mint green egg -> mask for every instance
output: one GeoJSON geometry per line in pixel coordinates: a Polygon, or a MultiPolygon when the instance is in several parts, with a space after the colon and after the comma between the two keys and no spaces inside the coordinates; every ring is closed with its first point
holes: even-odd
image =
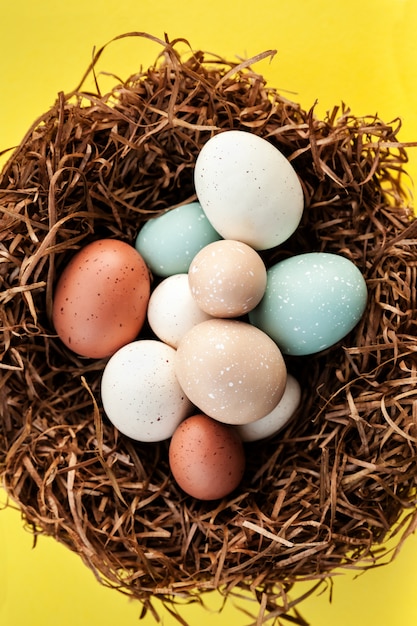
{"type": "Polygon", "coordinates": [[[260,303],[249,315],[250,322],[268,334],[277,344],[283,353],[289,355],[305,355],[317,353],[337,343],[353,329],[361,318],[365,310],[368,296],[366,282],[360,270],[348,258],[332,253],[313,252],[297,255],[279,262],[268,270],[266,291],[260,303]]]}
{"type": "Polygon", "coordinates": [[[138,233],[135,244],[136,249],[142,256],[153,274],[162,277],[167,277],[175,274],[186,273],[193,258],[203,247],[221,238],[207,218],[199,202],[193,202],[175,208],[147,221],[138,233]]]}

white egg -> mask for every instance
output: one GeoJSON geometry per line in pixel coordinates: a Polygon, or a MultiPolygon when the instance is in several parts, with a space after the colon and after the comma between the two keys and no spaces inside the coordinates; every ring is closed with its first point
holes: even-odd
{"type": "Polygon", "coordinates": [[[292,418],[299,405],[301,397],[301,388],[299,383],[291,374],[287,374],[287,379],[285,391],[280,401],[274,409],[266,416],[254,422],[237,426],[238,431],[243,441],[249,442],[267,438],[279,432],[292,418]]]}
{"type": "Polygon", "coordinates": [[[189,284],[188,274],[175,274],[163,280],[153,291],[150,298],[147,311],[149,325],[157,337],[162,341],[176,348],[183,335],[195,325],[212,317],[200,308],[192,295],[189,284]]]}
{"type": "Polygon", "coordinates": [[[157,340],[139,340],[126,345],[116,352],[107,363],[103,373],[101,385],[102,404],[107,417],[120,432],[133,439],[144,442],[155,442],[170,438],[181,421],[190,414],[193,407],[178,383],[174,370],[175,349],[157,340]]]}
{"type": "Polygon", "coordinates": [[[239,240],[258,250],[269,249],[286,241],[298,227],[302,216],[304,201],[302,187],[296,172],[287,158],[270,142],[250,132],[234,130],[219,133],[210,138],[202,148],[196,160],[194,182],[198,199],[210,223],[223,238],[239,240]]]}

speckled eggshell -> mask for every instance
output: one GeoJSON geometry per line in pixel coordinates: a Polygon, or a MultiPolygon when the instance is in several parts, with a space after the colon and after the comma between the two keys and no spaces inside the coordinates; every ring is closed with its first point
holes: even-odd
{"type": "Polygon", "coordinates": [[[259,303],[264,294],[267,280],[267,272],[263,261],[259,254],[251,247],[239,241],[231,240],[221,240],[207,245],[195,256],[190,265],[188,274],[190,289],[193,297],[201,309],[212,316],[227,318],[239,317],[249,312],[259,303]]]}
{"type": "Polygon", "coordinates": [[[175,362],[175,370],[180,384],[186,394],[201,412],[225,424],[242,424],[254,421],[268,414],[278,403],[284,393],[286,382],[286,366],[279,348],[265,333],[245,322],[235,320],[211,319],[195,326],[183,336],[178,346],[175,362]]]}
{"type": "Polygon", "coordinates": [[[193,407],[178,383],[174,369],[175,349],[157,340],[146,339],[133,342],[123,347],[110,358],[104,370],[101,383],[102,404],[107,417],[120,432],[133,439],[144,442],[155,442],[170,438],[181,421],[192,412],[193,407]]]}
{"type": "Polygon", "coordinates": [[[200,308],[192,296],[189,286],[187,274],[177,274],[166,278],[155,288],[150,297],[148,308],[148,322],[155,335],[162,341],[176,348],[183,335],[195,325],[212,318],[200,308]]]}
{"type": "Polygon", "coordinates": [[[207,218],[199,202],[193,202],[170,209],[154,218],[148,220],[139,231],[135,243],[135,247],[145,260],[153,274],[160,277],[167,277],[175,274],[187,272],[192,259],[201,248],[210,243],[221,238],[207,218]]]}
{"type": "Polygon", "coordinates": [[[241,425],[236,427],[243,441],[250,442],[268,438],[276,434],[284,428],[292,419],[300,403],[301,397],[301,388],[299,382],[290,374],[288,374],[286,386],[284,394],[277,406],[266,416],[252,423],[241,425]]]}
{"type": "Polygon", "coordinates": [[[347,258],[337,254],[321,252],[312,252],[293,256],[279,262],[267,270],[267,287],[264,297],[256,308],[249,313],[249,321],[272,337],[284,354],[299,356],[313,354],[332,346],[348,334],[360,320],[365,310],[367,302],[367,287],[366,282],[359,268],[347,258]]]}
{"type": "Polygon", "coordinates": [[[220,423],[203,414],[196,414],[183,421],[176,430],[171,440],[169,450],[169,463],[174,478],[179,486],[189,495],[201,500],[212,500],[219,499],[228,495],[239,485],[243,477],[245,468],[245,455],[242,442],[235,430],[230,427],[220,423]]]}
{"type": "Polygon", "coordinates": [[[148,269],[143,259],[134,247],[122,241],[113,239],[101,239],[84,246],[69,262],[58,279],[54,295],[52,315],[53,324],[58,335],[65,345],[79,355],[92,358],[102,358],[110,356],[122,346],[136,339],[144,323],[150,294],[150,278],[148,269]]]}
{"type": "Polygon", "coordinates": [[[279,245],[288,239],[297,228],[301,219],[304,206],[303,190],[297,174],[288,159],[269,141],[250,132],[238,130],[221,131],[209,139],[203,146],[196,160],[194,182],[197,196],[208,219],[224,239],[237,239],[258,250],[266,249],[279,245]]]}

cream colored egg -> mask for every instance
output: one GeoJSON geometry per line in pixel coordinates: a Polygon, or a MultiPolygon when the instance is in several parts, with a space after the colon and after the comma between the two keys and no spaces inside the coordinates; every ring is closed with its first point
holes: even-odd
{"type": "Polygon", "coordinates": [[[155,335],[162,341],[175,348],[184,334],[195,325],[204,321],[211,317],[200,308],[192,296],[189,285],[187,274],[176,274],[165,279],[155,288],[151,295],[148,306],[148,322],[155,335]]]}
{"type": "Polygon", "coordinates": [[[255,421],[267,415],[278,403],[282,397],[286,386],[286,366],[280,350],[272,340],[262,331],[251,325],[237,320],[211,319],[195,326],[185,334],[179,343],[175,359],[175,371],[180,384],[185,393],[201,412],[221,422],[231,424],[243,424],[255,421]]]}
{"type": "Polygon", "coordinates": [[[288,374],[285,391],[281,399],[275,408],[266,416],[252,423],[237,426],[237,429],[243,441],[249,442],[267,438],[272,436],[280,431],[289,423],[300,403],[301,397],[301,388],[299,382],[290,374],[288,374]]]}
{"type": "Polygon", "coordinates": [[[255,250],[246,244],[235,240],[222,240],[211,243],[200,250],[191,262],[188,274],[190,289],[193,297],[202,310],[215,317],[230,318],[242,316],[255,308],[262,298],[266,289],[267,273],[263,260],[255,250]]]}
{"type": "Polygon", "coordinates": [[[220,132],[210,138],[202,148],[196,160],[194,182],[197,195],[205,214],[217,232],[225,239],[235,239],[245,242],[257,250],[263,250],[279,245],[288,239],[296,230],[301,219],[304,205],[304,199],[302,187],[296,171],[288,159],[269,141],[251,132],[236,130],[220,132]]]}

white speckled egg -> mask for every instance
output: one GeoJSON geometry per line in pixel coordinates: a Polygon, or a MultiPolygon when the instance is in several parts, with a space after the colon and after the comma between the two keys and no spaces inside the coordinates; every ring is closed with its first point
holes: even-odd
{"type": "Polygon", "coordinates": [[[278,245],[287,240],[297,228],[302,216],[304,201],[301,183],[291,163],[271,142],[250,132],[235,130],[221,132],[210,138],[202,148],[196,160],[194,182],[197,196],[206,215],[216,231],[225,239],[237,239],[258,250],[267,249],[278,245]]]}
{"type": "Polygon", "coordinates": [[[297,380],[291,374],[287,374],[287,381],[284,393],[281,399],[275,408],[266,416],[254,422],[242,425],[236,427],[242,440],[248,442],[267,438],[272,436],[284,428],[292,418],[300,403],[301,395],[301,387],[297,380]]]}
{"type": "Polygon", "coordinates": [[[213,318],[195,326],[185,334],[179,343],[175,360],[175,370],[180,384],[186,394],[201,412],[221,422],[229,424],[242,424],[252,422],[268,414],[279,402],[284,392],[286,383],[286,366],[279,348],[265,333],[247,323],[235,320],[217,319],[213,318]]]}
{"type": "Polygon", "coordinates": [[[209,314],[216,317],[230,318],[242,316],[254,308],[260,301],[264,294],[267,280],[267,272],[263,261],[258,253],[254,249],[240,241],[230,240],[221,240],[207,245],[196,255],[191,263],[188,274],[189,283],[192,295],[199,307],[209,314]]]}
{"type": "Polygon", "coordinates": [[[126,345],[116,352],[107,363],[103,373],[101,385],[102,404],[107,417],[120,432],[135,440],[146,442],[155,442],[170,438],[181,421],[191,413],[192,406],[179,384],[176,377],[174,367],[175,349],[157,340],[139,340],[126,345]]]}
{"type": "Polygon", "coordinates": [[[200,308],[191,294],[187,274],[177,274],[164,279],[153,291],[150,298],[147,311],[149,325],[157,337],[162,341],[176,348],[182,336],[191,328],[197,324],[212,318],[200,308]]]}

